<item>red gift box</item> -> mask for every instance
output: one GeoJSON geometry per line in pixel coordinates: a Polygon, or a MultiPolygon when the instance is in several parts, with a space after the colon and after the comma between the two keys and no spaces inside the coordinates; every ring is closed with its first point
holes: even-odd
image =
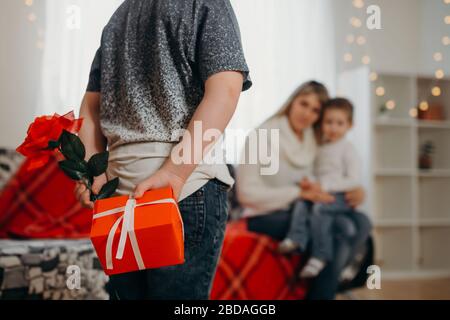
{"type": "Polygon", "coordinates": [[[90,237],[106,275],[111,275],[180,264],[184,263],[184,232],[182,218],[171,187],[167,187],[148,191],[138,200],[125,196],[114,197],[106,199],[97,200],[94,205],[94,213],[90,237]]]}

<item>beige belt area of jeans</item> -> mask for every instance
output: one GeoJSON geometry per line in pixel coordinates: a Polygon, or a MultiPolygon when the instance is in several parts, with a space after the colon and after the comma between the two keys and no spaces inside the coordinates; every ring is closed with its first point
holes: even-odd
{"type": "MultiPolygon", "coordinates": [[[[138,142],[121,145],[109,151],[109,161],[106,173],[108,180],[119,177],[119,185],[114,196],[127,195],[131,195],[137,185],[157,171],[169,156],[172,149],[176,144],[163,142],[138,142]]],[[[232,187],[235,181],[231,176],[225,163],[210,164],[200,163],[189,177],[186,182],[181,191],[178,201],[182,200],[196,191],[210,180],[216,178],[232,187]]]]}

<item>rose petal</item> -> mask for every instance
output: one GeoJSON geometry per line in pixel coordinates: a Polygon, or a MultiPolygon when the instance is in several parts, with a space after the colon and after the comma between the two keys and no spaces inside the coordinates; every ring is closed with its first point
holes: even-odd
{"type": "Polygon", "coordinates": [[[48,154],[44,154],[39,156],[28,158],[25,164],[24,164],[26,169],[24,170],[28,171],[35,170],[40,168],[44,166],[48,163],[50,159],[50,155],[48,154]]]}
{"type": "Polygon", "coordinates": [[[41,116],[36,118],[28,128],[27,135],[24,142],[15,150],[30,159],[30,163],[26,165],[32,169],[45,165],[48,161],[49,157],[54,156],[58,156],[57,150],[47,150],[50,139],[54,141],[58,140],[64,129],[74,134],[78,133],[81,128],[84,119],[75,119],[75,115],[73,111],[71,111],[62,116],[55,112],[53,116],[41,116]]]}
{"type": "Polygon", "coordinates": [[[62,116],[64,118],[66,118],[70,120],[75,120],[75,115],[73,110],[69,112],[62,116]]]}

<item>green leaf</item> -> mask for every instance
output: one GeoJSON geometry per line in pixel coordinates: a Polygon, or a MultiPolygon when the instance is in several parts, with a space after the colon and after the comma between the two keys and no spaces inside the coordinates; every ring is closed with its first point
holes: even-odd
{"type": "Polygon", "coordinates": [[[59,166],[66,175],[70,178],[74,180],[80,180],[84,177],[85,177],[87,173],[87,169],[85,165],[81,162],[74,161],[70,160],[66,160],[58,162],[59,166]]]}
{"type": "Polygon", "coordinates": [[[48,149],[51,150],[55,149],[59,147],[60,143],[59,141],[50,140],[48,144],[48,149]]]}
{"type": "Polygon", "coordinates": [[[88,184],[90,188],[92,186],[94,182],[94,178],[93,176],[88,174],[88,184]]]}
{"type": "Polygon", "coordinates": [[[92,156],[88,162],[88,166],[90,175],[96,177],[106,172],[108,164],[109,153],[110,152],[106,151],[92,156]]]}
{"type": "Polygon", "coordinates": [[[112,196],[116,190],[119,184],[119,178],[115,178],[115,179],[108,181],[102,188],[96,198],[98,200],[108,198],[112,196]]]}
{"type": "Polygon", "coordinates": [[[65,158],[69,160],[74,160],[83,161],[85,157],[85,149],[83,144],[77,135],[71,133],[63,129],[63,132],[60,138],[61,142],[61,151],[65,158]]]}

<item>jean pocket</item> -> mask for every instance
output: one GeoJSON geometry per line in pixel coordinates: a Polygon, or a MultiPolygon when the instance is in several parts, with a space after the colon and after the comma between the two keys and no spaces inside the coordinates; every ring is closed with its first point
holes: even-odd
{"type": "Polygon", "coordinates": [[[197,245],[201,242],[205,229],[206,219],[205,186],[196,191],[192,194],[178,203],[184,226],[185,238],[186,243],[190,245],[197,245]]]}
{"type": "Polygon", "coordinates": [[[227,192],[230,190],[230,186],[227,184],[221,181],[216,178],[212,179],[212,181],[216,184],[217,188],[221,191],[229,193],[227,192]]]}

